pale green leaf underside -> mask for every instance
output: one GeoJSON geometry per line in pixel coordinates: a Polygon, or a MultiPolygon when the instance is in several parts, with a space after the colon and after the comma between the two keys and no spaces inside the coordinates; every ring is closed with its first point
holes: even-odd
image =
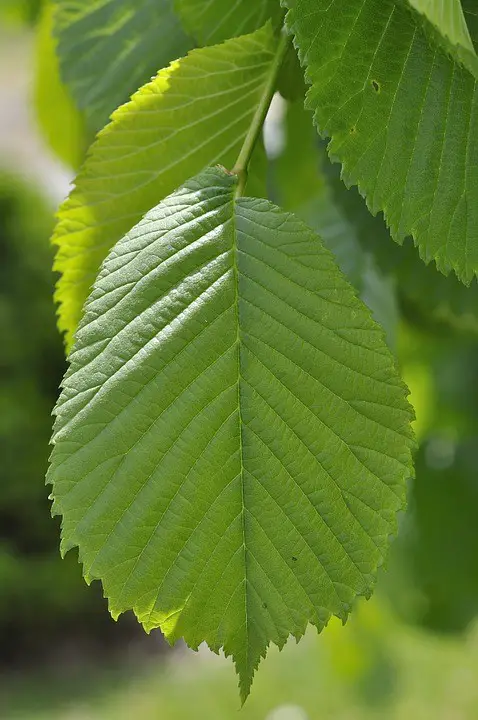
{"type": "Polygon", "coordinates": [[[453,44],[461,45],[474,53],[474,49],[463,11],[461,0],[409,0],[410,4],[417,10],[426,15],[431,22],[437,27],[442,34],[450,39],[453,44]]]}
{"type": "Polygon", "coordinates": [[[239,673],[242,697],[247,696],[255,669],[271,641],[281,647],[291,633],[299,639],[309,622],[322,629],[332,613],[345,619],[357,594],[370,595],[378,564],[382,563],[411,470],[411,414],[405,391],[380,331],[313,231],[264,199],[234,198],[235,178],[219,169],[208,169],[161,202],[110,252],[86,306],[57,408],[49,482],[53,484],[54,512],[62,514],[62,551],[77,545],[87,579],[101,578],[114,617],[132,607],[146,629],[160,627],[171,642],[182,636],[193,649],[205,640],[213,650],[232,655],[239,673]]]}
{"type": "Polygon", "coordinates": [[[185,54],[192,46],[192,42],[185,34],[173,10],[173,0],[59,0],[53,0],[55,11],[55,31],[58,38],[58,47],[62,76],[71,89],[80,109],[84,110],[94,131],[101,128],[107,121],[112,111],[129,99],[130,95],[172,60],[185,54]]]}
{"type": "Polygon", "coordinates": [[[196,39],[200,45],[211,45],[222,42],[226,39],[250,33],[259,28],[269,19],[278,20],[281,11],[279,0],[231,0],[227,3],[222,0],[175,0],[175,6],[185,28],[196,39]]]}
{"type": "Polygon", "coordinates": [[[264,88],[273,55],[275,41],[270,28],[266,27],[251,35],[232,40],[216,47],[192,51],[186,58],[174,63],[134,95],[131,101],[116,111],[111,122],[99,135],[69,197],[60,209],[53,241],[58,247],[54,268],[62,274],[57,287],[56,299],[59,303],[59,325],[70,345],[86,299],[102,262],[110,249],[147,211],[191,176],[209,165],[217,163],[232,167],[236,159],[264,88]]]}
{"type": "Polygon", "coordinates": [[[315,111],[315,121],[321,134],[331,138],[329,153],[343,164],[343,175],[346,182],[358,185],[373,213],[383,210],[394,238],[399,242],[411,234],[424,261],[435,259],[440,270],[445,273],[453,269],[462,280],[469,282],[478,270],[478,94],[475,77],[451,57],[424,27],[425,20],[399,0],[350,0],[344,5],[335,0],[286,0],[289,6],[288,23],[294,34],[311,86],[308,95],[308,106],[315,111]]]}

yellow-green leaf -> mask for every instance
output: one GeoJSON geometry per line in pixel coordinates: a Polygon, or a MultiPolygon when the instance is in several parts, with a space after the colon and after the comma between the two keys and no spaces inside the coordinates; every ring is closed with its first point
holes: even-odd
{"type": "Polygon", "coordinates": [[[274,54],[275,41],[271,28],[267,26],[251,35],[228,41],[222,45],[193,51],[185,58],[173,63],[133,96],[131,101],[116,111],[111,122],[99,135],[75,183],[75,188],[60,210],[58,224],[52,241],[58,246],[55,267],[62,275],[58,285],[56,297],[59,304],[59,324],[70,344],[86,299],[102,262],[110,249],[148,210],[192,175],[210,164],[219,163],[232,168],[263,91],[274,54]]]}

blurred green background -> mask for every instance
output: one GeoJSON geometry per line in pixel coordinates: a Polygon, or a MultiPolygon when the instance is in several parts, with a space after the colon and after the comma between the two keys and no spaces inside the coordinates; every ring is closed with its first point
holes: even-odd
{"type": "MultiPolygon", "coordinates": [[[[53,250],[48,243],[56,207],[65,195],[88,141],[81,120],[59,79],[50,32],[50,17],[37,0],[0,0],[0,329],[2,341],[0,369],[0,717],[54,720],[233,718],[240,708],[232,665],[203,649],[197,655],[183,647],[167,649],[158,632],[146,637],[129,616],[115,623],[109,617],[98,583],[87,589],[74,552],[61,562],[58,551],[59,522],[50,518],[48,492],[44,482],[53,407],[65,365],[62,342],[57,332],[52,294],[55,280],[51,270],[53,250]]],[[[291,641],[281,653],[272,650],[257,676],[252,695],[238,716],[248,720],[360,720],[369,718],[455,720],[478,718],[478,334],[473,321],[463,323],[459,330],[431,319],[393,277],[393,267],[379,271],[371,257],[357,248],[355,219],[341,208],[334,191],[338,179],[330,172],[327,191],[304,138],[311,133],[301,110],[275,103],[265,137],[269,157],[271,194],[315,224],[352,280],[360,275],[360,291],[386,329],[412,393],[419,442],[416,480],[410,483],[410,505],[373,600],[361,603],[346,628],[334,621],[320,637],[311,631],[298,646],[291,641]],[[300,148],[287,145],[287,130],[302,139],[300,148]],[[284,183],[294,162],[293,183],[284,183]]]]}

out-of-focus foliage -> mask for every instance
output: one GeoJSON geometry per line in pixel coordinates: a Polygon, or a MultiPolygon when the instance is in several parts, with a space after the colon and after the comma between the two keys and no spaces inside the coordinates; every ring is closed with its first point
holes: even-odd
{"type": "Polygon", "coordinates": [[[170,62],[186,54],[193,44],[182,28],[173,8],[173,0],[68,0],[52,0],[54,11],[54,34],[58,41],[58,52],[62,79],[69,85],[79,107],[85,113],[90,131],[96,131],[102,128],[113,111],[121,104],[127,101],[136,90],[170,62]]]}
{"type": "Polygon", "coordinates": [[[77,169],[83,159],[87,145],[87,133],[84,119],[74,103],[68,88],[61,82],[58,58],[56,52],[56,42],[53,36],[53,6],[46,3],[37,27],[37,35],[34,94],[35,109],[39,127],[51,148],[62,161],[72,168],[77,169]]]}
{"type": "Polygon", "coordinates": [[[477,518],[478,496],[478,459],[477,455],[478,435],[465,442],[456,442],[450,437],[438,435],[431,438],[421,449],[416,458],[416,479],[411,500],[412,529],[408,539],[408,559],[411,565],[413,586],[422,594],[421,621],[428,627],[435,630],[456,631],[465,629],[478,613],[478,527],[477,518]]]}
{"type": "Polygon", "coordinates": [[[395,347],[397,326],[399,321],[395,284],[386,273],[381,272],[372,253],[367,252],[367,247],[361,244],[360,226],[356,222],[356,217],[348,214],[334,193],[335,188],[330,179],[330,168],[311,122],[312,114],[303,107],[302,100],[287,103],[281,129],[283,144],[278,156],[271,164],[271,191],[278,203],[287,209],[296,213],[315,229],[323,239],[327,247],[333,252],[340,267],[372,311],[375,318],[385,329],[389,346],[395,347]]]}
{"type": "Polygon", "coordinates": [[[69,686],[53,677],[49,682],[10,684],[2,696],[6,717],[24,720],[71,720],[79,715],[90,720],[203,720],[227,720],[238,717],[245,720],[474,720],[478,714],[478,635],[475,630],[468,635],[465,642],[459,637],[441,637],[398,623],[386,604],[372,600],[359,606],[345,627],[338,621],[334,622],[319,639],[312,631],[298,646],[292,639],[280,654],[273,648],[258,677],[254,691],[243,709],[238,714],[236,686],[224,659],[209,655],[202,663],[193,656],[179,657],[164,669],[156,663],[136,678],[129,671],[118,677],[112,688],[100,674],[69,686]]]}
{"type": "Polygon", "coordinates": [[[22,23],[33,24],[39,16],[42,4],[42,0],[0,0],[0,21],[17,24],[22,23]]]}
{"type": "Polygon", "coordinates": [[[175,0],[175,7],[184,26],[193,38],[202,46],[218,44],[229,38],[251,33],[261,27],[270,19],[277,25],[281,14],[280,4],[275,0],[240,0],[231,1],[227,7],[222,0],[210,0],[206,2],[202,0],[175,0]]]}
{"type": "Polygon", "coordinates": [[[99,591],[89,592],[82,581],[80,569],[74,556],[61,563],[57,547],[58,524],[51,519],[48,492],[43,480],[49,453],[48,445],[51,428],[51,410],[65,365],[62,344],[56,329],[52,297],[53,279],[51,271],[52,253],[48,240],[53,221],[51,210],[35,192],[10,175],[0,175],[0,335],[3,339],[0,361],[0,601],[0,658],[21,658],[30,652],[45,651],[67,626],[79,634],[82,628],[82,618],[89,616],[92,623],[95,617],[101,625],[107,618],[99,591]]]}
{"type": "Polygon", "coordinates": [[[418,416],[416,429],[421,445],[416,457],[416,477],[410,487],[409,508],[403,519],[398,539],[394,544],[388,572],[382,577],[382,585],[400,616],[411,623],[418,623],[429,630],[441,632],[461,632],[467,629],[478,614],[478,576],[476,558],[478,531],[476,520],[477,495],[476,480],[476,450],[478,439],[478,349],[475,337],[450,332],[446,325],[426,325],[420,316],[418,322],[403,329],[400,337],[399,352],[405,378],[409,384],[418,416]]]}
{"type": "Polygon", "coordinates": [[[466,22],[476,52],[478,49],[478,8],[475,0],[462,0],[462,5],[466,22]]]}

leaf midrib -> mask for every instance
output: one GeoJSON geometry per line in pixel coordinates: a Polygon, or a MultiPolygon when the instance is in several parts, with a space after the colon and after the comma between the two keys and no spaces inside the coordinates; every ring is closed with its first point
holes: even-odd
{"type": "Polygon", "coordinates": [[[233,278],[234,286],[234,306],[237,330],[236,336],[237,370],[237,393],[239,436],[240,479],[241,497],[241,520],[244,566],[244,601],[246,642],[245,646],[246,658],[246,668],[249,664],[249,635],[248,612],[248,589],[247,566],[246,524],[245,513],[246,509],[245,502],[245,475],[244,458],[242,405],[242,385],[241,346],[242,342],[239,303],[239,279],[237,229],[236,214],[236,198],[234,193],[231,203],[232,245],[233,278]]]}

